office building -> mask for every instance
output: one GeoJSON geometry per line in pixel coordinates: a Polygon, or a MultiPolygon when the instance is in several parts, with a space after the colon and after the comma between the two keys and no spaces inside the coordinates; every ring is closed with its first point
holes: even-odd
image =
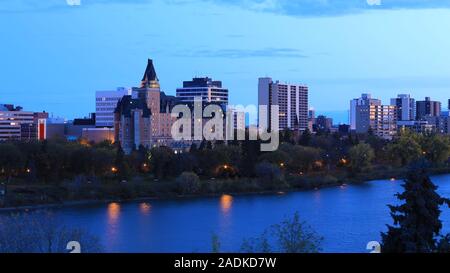
{"type": "Polygon", "coordinates": [[[397,110],[396,106],[390,105],[382,105],[381,100],[372,98],[370,94],[362,94],[361,98],[358,98],[351,101],[351,108],[350,112],[351,114],[352,130],[363,134],[367,133],[371,130],[376,135],[385,139],[390,139],[397,133],[397,110]]]}
{"type": "Polygon", "coordinates": [[[180,101],[190,103],[188,102],[193,102],[196,97],[201,97],[203,102],[209,103],[213,102],[218,103],[228,104],[228,89],[222,87],[222,81],[213,81],[211,78],[206,77],[202,78],[193,78],[192,81],[187,81],[183,82],[183,88],[178,88],[176,91],[176,97],[180,99],[180,101]]]}
{"type": "Polygon", "coordinates": [[[434,125],[425,120],[414,120],[412,121],[397,121],[397,123],[398,131],[407,130],[418,133],[427,133],[436,132],[437,128],[436,129],[436,125],[434,125]]]}
{"type": "Polygon", "coordinates": [[[411,98],[409,94],[401,94],[396,98],[391,99],[391,104],[392,106],[396,106],[396,110],[397,120],[400,121],[408,121],[415,120],[416,116],[416,106],[415,99],[411,98]]]}
{"type": "Polygon", "coordinates": [[[129,88],[120,87],[113,91],[96,91],[96,127],[107,127],[112,128],[114,125],[114,112],[117,106],[118,101],[124,96],[131,95],[131,89],[129,88]]]}
{"type": "Polygon", "coordinates": [[[37,140],[42,140],[46,139],[46,119],[49,115],[44,112],[40,113],[28,111],[23,111],[22,107],[14,107],[14,105],[8,104],[0,104],[0,141],[13,140],[22,140],[26,141],[37,140]]]}
{"type": "Polygon", "coordinates": [[[359,123],[359,127],[357,127],[357,120],[361,114],[360,112],[363,111],[368,112],[367,107],[372,105],[376,105],[377,106],[381,105],[381,100],[377,99],[372,99],[372,98],[371,94],[365,93],[359,98],[354,99],[350,101],[350,129],[358,132],[359,133],[364,133],[368,131],[368,124],[363,124],[359,123]]]}
{"type": "Polygon", "coordinates": [[[304,85],[282,83],[278,81],[274,82],[271,77],[259,78],[258,91],[258,105],[268,106],[267,117],[267,123],[258,122],[260,127],[271,128],[272,117],[271,108],[272,105],[279,105],[279,130],[284,130],[286,129],[303,131],[308,128],[308,114],[309,109],[308,102],[308,87],[304,85]]]}
{"type": "Polygon", "coordinates": [[[421,120],[425,118],[426,117],[439,117],[441,114],[441,102],[437,101],[432,101],[430,97],[426,97],[424,101],[417,101],[416,106],[416,120],[421,120]]]}

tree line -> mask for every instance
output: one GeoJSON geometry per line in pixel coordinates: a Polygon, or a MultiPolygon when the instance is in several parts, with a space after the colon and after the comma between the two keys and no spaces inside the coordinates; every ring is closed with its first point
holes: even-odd
{"type": "Polygon", "coordinates": [[[281,134],[281,143],[279,149],[273,152],[260,152],[260,141],[218,141],[214,142],[206,141],[192,145],[190,152],[176,153],[168,147],[156,147],[149,149],[140,146],[129,155],[125,154],[118,143],[103,142],[95,144],[84,141],[71,142],[60,140],[48,140],[41,142],[0,142],[0,182],[6,183],[16,180],[53,184],[81,175],[94,179],[108,179],[127,180],[137,175],[150,176],[158,180],[175,178],[184,173],[193,173],[201,179],[220,178],[253,177],[270,180],[275,180],[283,174],[302,175],[306,174],[339,171],[345,172],[350,176],[369,171],[376,166],[404,167],[422,158],[426,159],[434,166],[447,166],[450,153],[450,137],[434,134],[420,134],[404,131],[391,142],[377,137],[372,134],[362,135],[347,135],[325,133],[311,134],[308,130],[296,138],[287,130],[281,134]]]}

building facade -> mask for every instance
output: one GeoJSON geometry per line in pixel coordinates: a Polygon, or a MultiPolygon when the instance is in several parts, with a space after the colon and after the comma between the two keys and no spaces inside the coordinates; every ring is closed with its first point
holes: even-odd
{"type": "Polygon", "coordinates": [[[411,121],[415,120],[416,116],[416,104],[414,99],[408,94],[401,94],[396,98],[391,99],[391,104],[392,106],[396,106],[396,110],[397,120],[400,121],[411,121]]]}
{"type": "Polygon", "coordinates": [[[279,130],[284,130],[286,129],[303,131],[308,128],[308,114],[309,109],[308,102],[308,87],[304,85],[298,85],[283,83],[278,81],[274,82],[271,78],[265,77],[267,78],[260,78],[258,85],[258,105],[263,105],[268,106],[267,117],[267,121],[264,125],[259,122],[260,127],[270,128],[272,114],[271,109],[271,105],[279,105],[279,130]]]}
{"type": "Polygon", "coordinates": [[[144,100],[137,99],[133,99],[132,96],[126,95],[118,103],[115,113],[115,124],[114,128],[115,140],[119,141],[121,146],[125,153],[129,154],[132,150],[138,149],[141,145],[148,148],[151,147],[152,142],[151,123],[151,112],[144,100]]]}
{"type": "Polygon", "coordinates": [[[210,78],[206,77],[204,78],[193,78],[192,81],[187,81],[183,82],[183,88],[178,88],[176,91],[176,97],[180,99],[180,101],[188,103],[192,103],[196,97],[201,97],[203,102],[208,103],[214,102],[217,103],[229,104],[228,96],[229,90],[223,87],[221,81],[214,81],[210,78]]]}
{"type": "Polygon", "coordinates": [[[129,88],[120,87],[113,91],[96,91],[96,127],[105,127],[112,128],[114,125],[114,112],[117,106],[118,101],[124,96],[131,95],[131,89],[129,88]]]}
{"type": "Polygon", "coordinates": [[[22,140],[26,141],[37,140],[43,140],[47,138],[46,127],[46,118],[48,118],[48,114],[44,112],[40,113],[28,111],[23,111],[22,107],[15,107],[12,105],[2,105],[0,107],[0,141],[13,140],[22,140]]]}
{"type": "Polygon", "coordinates": [[[355,131],[359,133],[366,133],[369,128],[369,123],[363,123],[363,121],[366,121],[368,117],[369,107],[372,105],[377,106],[381,105],[381,100],[372,98],[371,94],[365,93],[359,98],[357,98],[350,101],[350,129],[355,131]]]}
{"type": "Polygon", "coordinates": [[[437,101],[432,101],[430,97],[426,97],[424,101],[417,101],[416,106],[416,120],[420,120],[425,118],[426,117],[439,117],[441,114],[441,102],[437,101]]]}
{"type": "Polygon", "coordinates": [[[397,132],[397,107],[392,105],[382,105],[381,100],[372,98],[370,94],[363,94],[361,98],[355,99],[351,101],[351,115],[352,129],[357,133],[367,133],[371,131],[378,136],[385,139],[391,139],[397,132]]]}

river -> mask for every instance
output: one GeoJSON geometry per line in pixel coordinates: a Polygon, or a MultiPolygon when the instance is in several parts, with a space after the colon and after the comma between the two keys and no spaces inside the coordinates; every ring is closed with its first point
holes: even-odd
{"type": "MultiPolygon", "coordinates": [[[[264,195],[244,195],[172,200],[158,200],[146,202],[134,202],[85,205],[55,209],[56,216],[69,226],[85,228],[94,235],[99,236],[107,252],[210,252],[212,233],[220,238],[222,251],[234,252],[240,250],[243,239],[261,234],[265,228],[282,220],[298,211],[302,220],[307,222],[314,230],[324,238],[322,246],[324,252],[367,252],[366,248],[367,242],[380,240],[380,232],[386,230],[386,225],[392,222],[387,205],[396,203],[395,194],[402,190],[401,185],[403,181],[371,181],[361,185],[351,185],[310,191],[264,195]]],[[[450,175],[432,177],[433,182],[440,187],[438,191],[442,196],[450,198],[450,175]]],[[[450,232],[450,210],[445,208],[442,217],[444,224],[444,232],[450,232]]]]}

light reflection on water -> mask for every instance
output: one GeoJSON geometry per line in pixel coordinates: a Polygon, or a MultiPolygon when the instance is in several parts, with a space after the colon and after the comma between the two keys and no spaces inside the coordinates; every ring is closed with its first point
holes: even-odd
{"type": "Polygon", "coordinates": [[[118,203],[110,203],[108,206],[107,212],[108,216],[108,223],[111,225],[116,225],[118,221],[120,215],[121,205],[118,203]]]}
{"type": "Polygon", "coordinates": [[[220,199],[220,202],[221,210],[223,214],[228,214],[232,208],[233,202],[233,197],[230,195],[222,195],[220,199]]]}
{"type": "Polygon", "coordinates": [[[114,246],[117,242],[117,240],[120,234],[120,225],[121,205],[118,203],[109,203],[107,209],[107,220],[106,231],[107,245],[112,246],[114,246]]]}
{"type": "Polygon", "coordinates": [[[149,215],[151,211],[152,208],[150,204],[144,202],[139,205],[140,213],[143,215],[149,215]]]}

